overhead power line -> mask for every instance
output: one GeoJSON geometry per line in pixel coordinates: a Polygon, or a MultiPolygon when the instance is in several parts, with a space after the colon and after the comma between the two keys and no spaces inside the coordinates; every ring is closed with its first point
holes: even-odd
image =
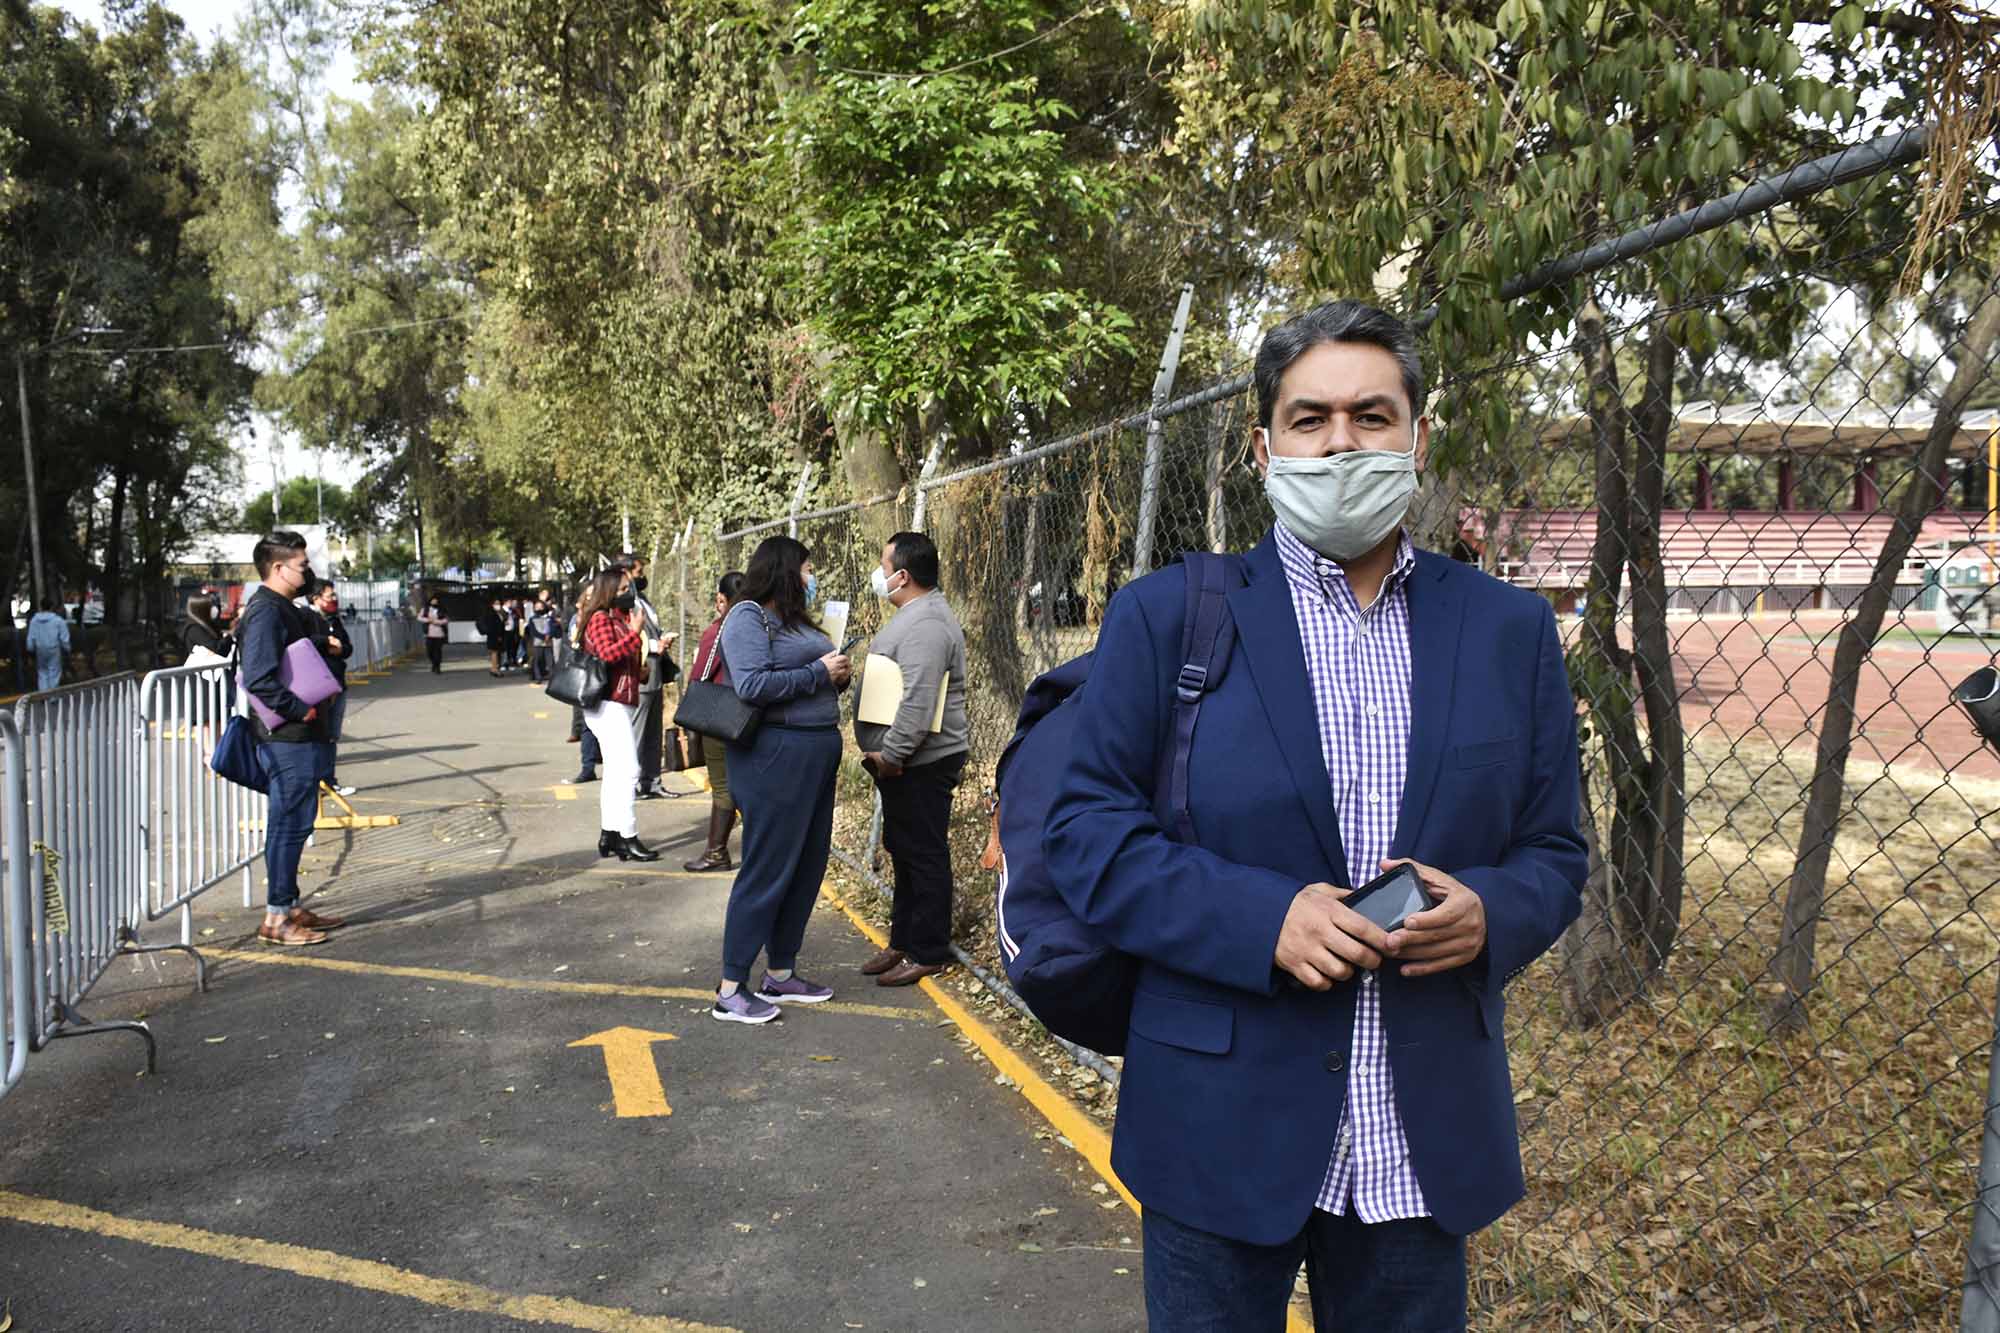
{"type": "MultiPolygon", "coordinates": [[[[213,342],[198,344],[122,348],[70,347],[51,352],[52,355],[78,355],[104,357],[177,354],[231,349],[239,344],[227,342],[213,342]]],[[[327,337],[323,341],[332,342],[466,319],[467,315],[460,314],[353,329],[327,337]]]]}

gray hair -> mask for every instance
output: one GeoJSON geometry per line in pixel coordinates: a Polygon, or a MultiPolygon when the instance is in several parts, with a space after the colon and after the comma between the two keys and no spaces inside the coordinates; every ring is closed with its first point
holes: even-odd
{"type": "Polygon", "coordinates": [[[1284,322],[1266,334],[1256,354],[1254,374],[1260,426],[1270,428],[1283,374],[1307,351],[1323,343],[1364,343],[1380,347],[1396,358],[1413,417],[1421,414],[1426,396],[1423,371],[1415,334],[1406,322],[1378,308],[1351,299],[1325,302],[1284,322]]]}

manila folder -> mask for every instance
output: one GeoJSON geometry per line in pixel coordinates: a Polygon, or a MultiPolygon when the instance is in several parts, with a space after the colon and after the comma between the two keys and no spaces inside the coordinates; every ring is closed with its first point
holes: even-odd
{"type": "MultiPolygon", "coordinates": [[[[893,725],[904,695],[903,675],[897,662],[887,656],[871,653],[866,657],[856,717],[857,722],[886,726],[893,725]]],[[[940,683],[934,715],[929,730],[934,735],[942,730],[949,677],[940,683]]]]}

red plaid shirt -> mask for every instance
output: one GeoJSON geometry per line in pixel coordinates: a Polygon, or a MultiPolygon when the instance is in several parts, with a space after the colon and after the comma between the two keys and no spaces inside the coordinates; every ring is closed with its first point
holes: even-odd
{"type": "Polygon", "coordinates": [[[605,662],[608,668],[609,686],[605,701],[633,705],[638,703],[638,673],[643,638],[624,618],[612,612],[600,610],[592,614],[585,627],[583,637],[585,649],[605,662]]]}

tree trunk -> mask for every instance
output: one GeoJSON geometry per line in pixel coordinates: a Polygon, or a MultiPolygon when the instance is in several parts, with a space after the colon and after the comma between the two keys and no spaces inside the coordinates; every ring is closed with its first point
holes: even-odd
{"type": "Polygon", "coordinates": [[[1855,719],[1855,702],[1860,672],[1883,623],[1898,574],[1922,525],[1942,496],[1948,451],[1969,397],[1987,381],[1996,337],[2000,335],[2000,295],[1990,288],[1968,322],[1957,363],[1898,509],[1897,520],[1881,552],[1855,614],[1841,627],[1794,868],[1788,888],[1779,942],[1769,969],[1783,989],[1771,1002],[1766,1017],[1774,1031],[1796,1031],[1805,1025],[1807,1000],[1814,976],[1816,928],[1822,913],[1826,875],[1844,799],[1845,770],[1855,719]]]}
{"type": "MultiPolygon", "coordinates": [[[[1636,776],[1641,750],[1636,720],[1631,657],[1621,643],[1619,606],[1628,547],[1630,468],[1627,459],[1628,414],[1623,401],[1615,350],[1610,343],[1601,309],[1593,299],[1579,315],[1580,345],[1588,372],[1587,412],[1592,424],[1597,523],[1586,587],[1585,616],[1578,642],[1572,650],[1572,686],[1584,701],[1593,740],[1601,749],[1614,814],[1609,848],[1595,834],[1595,816],[1591,816],[1593,868],[1586,885],[1583,915],[1571,931],[1579,937],[1564,944],[1566,958],[1581,952],[1599,960],[1593,965],[1568,970],[1568,1010],[1582,1022],[1598,1022],[1614,1014],[1638,991],[1640,975],[1630,961],[1630,886],[1622,876],[1623,849],[1631,834],[1627,812],[1644,799],[1636,776]]],[[[1591,790],[1586,771],[1585,796],[1591,790]]]]}
{"type": "Polygon", "coordinates": [[[1667,595],[1660,536],[1678,346],[1662,321],[1647,344],[1647,395],[1638,412],[1637,466],[1629,529],[1635,666],[1647,724],[1649,752],[1644,767],[1645,838],[1627,845],[1634,858],[1624,872],[1627,884],[1644,883],[1643,910],[1637,923],[1643,975],[1649,977],[1663,968],[1678,934],[1684,882],[1683,842],[1685,819],[1685,736],[1667,621],[1667,595]]]}
{"type": "Polygon", "coordinates": [[[123,590],[125,570],[124,553],[124,518],[131,477],[130,471],[122,465],[115,470],[103,569],[106,626],[114,626],[124,623],[123,590]]]}

